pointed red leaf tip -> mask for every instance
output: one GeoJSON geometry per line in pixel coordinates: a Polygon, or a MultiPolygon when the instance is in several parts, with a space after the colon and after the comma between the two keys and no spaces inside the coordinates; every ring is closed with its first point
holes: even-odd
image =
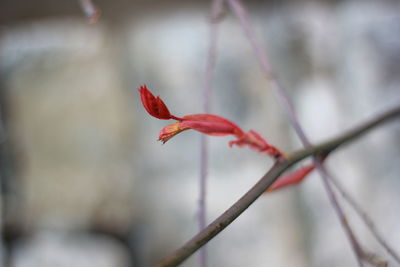
{"type": "Polygon", "coordinates": [[[310,165],[305,166],[291,173],[282,176],[269,187],[265,192],[265,193],[269,193],[269,192],[284,188],[285,187],[296,185],[305,179],[308,175],[310,173],[315,169],[315,165],[314,164],[310,164],[310,165]]]}
{"type": "Polygon", "coordinates": [[[163,102],[159,96],[156,97],[148,90],[146,85],[143,85],[138,89],[141,97],[141,101],[143,105],[146,110],[150,115],[159,119],[165,119],[163,120],[174,119],[180,119],[170,114],[170,113],[167,107],[164,102],[163,102]]]}

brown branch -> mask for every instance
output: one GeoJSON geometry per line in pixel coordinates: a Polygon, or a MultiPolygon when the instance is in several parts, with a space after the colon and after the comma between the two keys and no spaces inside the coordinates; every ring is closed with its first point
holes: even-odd
{"type": "Polygon", "coordinates": [[[277,161],[269,171],[242,197],[220,216],[216,219],[203,230],[195,236],[182,247],[160,262],[156,267],[168,267],[177,266],[224,229],[232,222],[252,204],[285,170],[301,160],[312,155],[327,154],[333,151],[342,145],[358,138],[375,127],[396,117],[400,116],[400,106],[392,110],[344,134],[329,141],[310,147],[301,150],[290,154],[286,160],[277,161]]]}
{"type": "MultiPolygon", "coordinates": [[[[248,20],[245,8],[240,0],[226,0],[230,3],[231,8],[238,18],[259,62],[261,68],[265,76],[270,82],[273,90],[282,104],[294,129],[304,146],[305,147],[313,146],[312,145],[301,126],[291,102],[284,88],[274,74],[270,65],[267,55],[261,47],[255,33],[248,20]]],[[[381,245],[398,261],[399,257],[394,251],[383,239],[376,230],[372,222],[368,217],[366,213],[361,210],[354,202],[344,196],[349,196],[339,184],[334,177],[328,173],[322,162],[319,158],[314,156],[314,163],[321,176],[324,188],[333,207],[351,244],[359,265],[361,267],[363,266],[362,259],[366,258],[362,255],[371,254],[364,251],[355,236],[348,222],[345,214],[338,201],[329,181],[335,185],[338,190],[356,211],[360,216],[381,245]]]]}

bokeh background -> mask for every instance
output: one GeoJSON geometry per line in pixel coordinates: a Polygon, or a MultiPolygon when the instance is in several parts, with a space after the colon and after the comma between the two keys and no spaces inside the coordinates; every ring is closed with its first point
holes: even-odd
{"type": "MultiPolygon", "coordinates": [[[[190,239],[197,231],[198,178],[200,170],[200,134],[192,131],[183,132],[164,145],[156,141],[160,129],[168,123],[150,117],[141,106],[136,87],[146,83],[156,95],[161,95],[176,116],[201,112],[210,18],[209,1],[93,1],[103,13],[96,25],[88,23],[78,1],[37,1],[3,0],[0,4],[0,103],[1,247],[1,264],[6,267],[47,266],[106,267],[151,266],[190,239]]],[[[289,93],[303,126],[313,142],[326,140],[400,103],[400,1],[309,1],[245,1],[253,25],[277,75],[289,93]]],[[[319,177],[314,174],[299,186],[263,196],[229,227],[208,244],[210,266],[297,266],[355,266],[356,262],[349,244],[326,196],[319,177]]],[[[220,23],[212,105],[212,112],[227,117],[245,129],[255,129],[284,151],[299,149],[301,145],[271,89],[258,67],[257,60],[236,18],[226,6],[220,23]]],[[[400,252],[400,126],[398,122],[386,125],[331,155],[326,165],[373,219],[387,241],[400,252]]],[[[208,203],[209,221],[217,217],[253,185],[272,165],[273,161],[248,149],[228,148],[229,137],[209,138],[210,156],[208,203]]],[[[387,259],[392,266],[398,266],[374,240],[367,229],[345,202],[341,201],[356,234],[365,247],[387,259]]],[[[181,266],[198,266],[195,255],[181,266]]]]}

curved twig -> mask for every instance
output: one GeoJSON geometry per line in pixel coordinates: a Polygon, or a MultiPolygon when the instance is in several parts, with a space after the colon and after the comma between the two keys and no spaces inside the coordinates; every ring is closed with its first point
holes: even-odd
{"type": "MultiPolygon", "coordinates": [[[[263,49],[262,49],[254,31],[249,22],[246,10],[241,1],[239,0],[227,0],[231,7],[231,8],[238,18],[243,28],[244,32],[252,47],[259,62],[260,67],[282,105],[287,114],[292,126],[299,137],[304,147],[308,147],[312,146],[304,131],[298,119],[292,104],[285,89],[276,77],[273,72],[267,56],[263,49]]],[[[356,257],[359,267],[363,267],[362,256],[364,252],[348,222],[347,218],[342,208],[337,200],[335,193],[329,183],[329,175],[321,161],[316,157],[314,157],[313,161],[322,179],[322,182],[330,202],[334,210],[338,217],[347,237],[349,240],[356,257]]]]}
{"type": "MultiPolygon", "coordinates": [[[[345,190],[343,186],[328,172],[320,159],[314,156],[314,163],[321,176],[323,184],[325,188],[331,203],[337,214],[356,255],[359,266],[363,267],[362,259],[366,259],[365,254],[372,254],[363,250],[347,221],[344,212],[336,198],[335,194],[329,182],[335,185],[341,195],[353,208],[367,226],[376,239],[397,262],[400,263],[400,257],[388,244],[376,229],[374,224],[366,212],[363,211],[345,190]]],[[[228,0],[229,4],[239,20],[250,43],[253,48],[265,77],[269,80],[275,93],[283,106],[294,129],[304,146],[308,147],[312,145],[305,133],[298,119],[292,104],[287,94],[285,89],[273,73],[267,55],[261,47],[251,26],[248,20],[245,8],[240,0],[228,0]]]]}
{"type": "Polygon", "coordinates": [[[158,267],[168,267],[177,266],[224,229],[232,222],[254,202],[284,171],[296,163],[307,157],[314,155],[330,153],[342,145],[356,139],[375,127],[384,123],[400,115],[400,106],[352,130],[326,142],[291,153],[285,160],[277,161],[269,171],[242,197],[220,216],[210,224],[202,231],[195,236],[183,246],[155,266],[158,267]]]}

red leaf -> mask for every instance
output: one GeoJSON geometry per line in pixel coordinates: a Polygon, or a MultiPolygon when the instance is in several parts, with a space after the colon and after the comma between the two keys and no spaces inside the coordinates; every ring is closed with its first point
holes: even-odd
{"type": "Polygon", "coordinates": [[[265,153],[270,155],[276,158],[285,158],[285,156],[280,150],[275,147],[271,145],[259,134],[255,131],[251,129],[248,133],[244,134],[237,139],[237,140],[229,142],[230,147],[231,146],[236,145],[240,147],[244,146],[248,146],[253,149],[258,151],[261,153],[265,153]]]}
{"type": "Polygon", "coordinates": [[[265,193],[267,193],[279,189],[297,184],[304,180],[310,172],[314,170],[315,167],[314,164],[310,164],[295,171],[286,175],[283,175],[268,188],[265,193]]]}
{"type": "Polygon", "coordinates": [[[205,134],[217,136],[234,135],[239,136],[243,134],[242,129],[235,124],[228,120],[222,117],[216,115],[210,114],[195,114],[191,115],[187,115],[182,118],[182,125],[186,126],[197,131],[201,132],[205,134]]]}
{"type": "Polygon", "coordinates": [[[180,122],[177,122],[164,127],[160,133],[159,140],[164,143],[177,134],[183,131],[188,129],[192,129],[208,135],[219,136],[232,135],[239,136],[243,134],[243,131],[236,125],[228,120],[216,115],[210,114],[194,114],[182,117],[180,122]]]}
{"type": "Polygon", "coordinates": [[[187,115],[182,118],[176,117],[170,113],[165,103],[161,100],[159,96],[155,97],[147,88],[145,84],[139,88],[140,97],[144,107],[150,115],[159,119],[174,119],[178,121],[167,126],[161,130],[158,140],[164,143],[176,135],[185,130],[192,129],[208,135],[217,136],[233,135],[238,139],[230,142],[229,143],[230,146],[236,145],[240,147],[247,146],[260,152],[268,154],[276,158],[285,158],[285,155],[275,147],[271,145],[260,135],[256,132],[252,130],[246,133],[238,126],[232,122],[222,117],[211,114],[197,114],[187,115]]]}
{"type": "Polygon", "coordinates": [[[156,97],[148,90],[146,85],[144,85],[139,88],[139,92],[141,97],[141,101],[144,107],[150,115],[159,119],[165,119],[163,120],[174,119],[179,119],[170,114],[170,113],[167,107],[163,101],[161,100],[159,96],[156,97]]]}
{"type": "Polygon", "coordinates": [[[181,132],[185,130],[190,129],[189,127],[182,126],[182,123],[180,122],[175,122],[163,128],[160,133],[159,136],[158,140],[163,142],[164,143],[166,142],[174,136],[181,132]]]}

